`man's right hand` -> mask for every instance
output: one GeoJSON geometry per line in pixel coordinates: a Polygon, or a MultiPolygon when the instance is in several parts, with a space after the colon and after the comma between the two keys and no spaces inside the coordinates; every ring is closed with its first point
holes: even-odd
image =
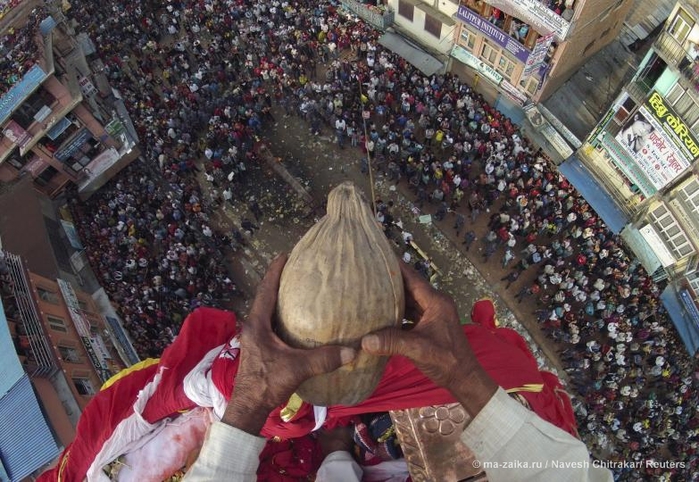
{"type": "Polygon", "coordinates": [[[410,358],[419,369],[436,384],[450,390],[473,418],[490,399],[497,388],[496,384],[485,371],[476,358],[460,326],[456,306],[450,297],[437,291],[415,271],[401,262],[401,267],[406,297],[406,318],[416,323],[412,329],[405,330],[389,328],[365,336],[362,340],[362,349],[369,353],[379,355],[402,355],[410,358]]]}

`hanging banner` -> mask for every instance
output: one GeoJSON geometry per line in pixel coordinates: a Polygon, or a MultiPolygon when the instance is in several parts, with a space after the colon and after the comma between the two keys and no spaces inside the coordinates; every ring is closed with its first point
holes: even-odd
{"type": "Polygon", "coordinates": [[[543,65],[550,46],[554,37],[553,33],[545,35],[538,38],[534,47],[525,64],[525,67],[522,74],[522,77],[528,77],[539,69],[543,65]]]}
{"type": "Polygon", "coordinates": [[[629,154],[634,161],[640,168],[656,189],[661,189],[677,177],[689,167],[689,161],[678,150],[656,118],[647,110],[645,106],[641,106],[635,114],[629,118],[615,138],[629,154]]]}

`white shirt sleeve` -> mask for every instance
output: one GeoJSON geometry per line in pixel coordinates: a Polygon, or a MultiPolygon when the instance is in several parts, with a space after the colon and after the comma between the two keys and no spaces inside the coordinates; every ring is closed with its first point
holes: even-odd
{"type": "Polygon", "coordinates": [[[510,397],[500,387],[491,399],[476,417],[470,422],[460,438],[474,453],[484,469],[490,482],[511,481],[552,482],[613,482],[612,474],[608,469],[597,466],[591,461],[585,444],[561,429],[545,421],[510,397]]]}
{"type": "Polygon", "coordinates": [[[198,458],[187,472],[183,480],[187,482],[208,482],[215,481],[238,482],[257,482],[256,474],[259,463],[259,455],[262,451],[266,442],[265,438],[254,436],[217,420],[210,426],[198,458]]]}
{"type": "Polygon", "coordinates": [[[347,451],[336,451],[329,454],[323,461],[316,475],[316,482],[357,482],[361,481],[363,471],[357,463],[347,451]]]}

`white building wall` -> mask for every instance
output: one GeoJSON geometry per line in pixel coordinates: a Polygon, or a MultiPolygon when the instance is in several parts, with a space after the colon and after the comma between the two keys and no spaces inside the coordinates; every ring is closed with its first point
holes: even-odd
{"type": "Polygon", "coordinates": [[[414,5],[412,21],[400,14],[399,6],[400,0],[388,0],[388,4],[395,13],[395,23],[399,30],[419,43],[432,52],[441,54],[448,57],[453,47],[453,35],[456,25],[453,20],[451,26],[443,22],[439,38],[425,30],[425,21],[428,14],[425,10],[433,9],[435,13],[430,16],[437,18],[440,13],[450,18],[456,11],[459,6],[448,0],[437,0],[439,5],[439,9],[433,7],[435,1],[415,0],[408,2],[414,5]]]}

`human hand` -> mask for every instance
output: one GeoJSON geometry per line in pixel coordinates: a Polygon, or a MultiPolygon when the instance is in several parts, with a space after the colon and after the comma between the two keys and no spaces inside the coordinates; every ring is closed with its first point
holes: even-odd
{"type": "Polygon", "coordinates": [[[240,362],[230,402],[222,418],[223,422],[255,435],[259,434],[270,412],[278,406],[286,402],[302,382],[311,377],[332,371],[353,360],[356,354],[352,348],[336,346],[327,346],[310,349],[296,349],[285,344],[273,331],[272,320],[275,308],[281,273],[287,259],[286,255],[280,255],[272,262],[259,286],[250,313],[244,322],[240,337],[240,362]]]}
{"type": "Polygon", "coordinates": [[[406,294],[406,318],[417,323],[412,329],[387,328],[365,336],[362,340],[362,349],[374,355],[402,355],[411,359],[418,369],[436,384],[449,390],[473,417],[491,397],[497,386],[477,360],[460,326],[456,306],[450,297],[437,291],[409,266],[401,262],[401,268],[406,294]]]}

